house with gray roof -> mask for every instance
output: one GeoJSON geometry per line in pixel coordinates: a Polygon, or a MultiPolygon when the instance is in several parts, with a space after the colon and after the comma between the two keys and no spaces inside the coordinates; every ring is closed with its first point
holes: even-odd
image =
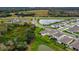
{"type": "Polygon", "coordinates": [[[56,28],[58,28],[62,26],[59,24],[54,24],[52,25],[51,26],[51,27],[56,28]]]}
{"type": "Polygon", "coordinates": [[[49,35],[50,36],[58,32],[58,31],[51,29],[53,30],[45,30],[40,32],[42,36],[49,35]]]}
{"type": "Polygon", "coordinates": [[[69,36],[65,35],[61,37],[59,41],[61,42],[59,43],[61,43],[69,45],[73,40],[74,42],[74,38],[73,38],[69,36]]]}
{"type": "Polygon", "coordinates": [[[49,28],[45,28],[45,30],[50,31],[54,30],[55,29],[49,28]]]}
{"type": "Polygon", "coordinates": [[[45,31],[41,31],[40,33],[43,37],[44,36],[49,34],[47,30],[43,30],[45,31]]]}
{"type": "Polygon", "coordinates": [[[72,32],[79,32],[79,26],[77,25],[76,25],[71,28],[69,28],[69,31],[72,32]]]}
{"type": "Polygon", "coordinates": [[[55,34],[59,32],[58,30],[51,30],[50,32],[49,30],[49,35],[53,36],[55,34]]]}
{"type": "Polygon", "coordinates": [[[75,50],[78,50],[79,52],[79,40],[76,40],[69,46],[75,50]]]}
{"type": "Polygon", "coordinates": [[[41,34],[41,35],[45,36],[43,35],[47,35],[51,36],[56,33],[60,31],[49,28],[46,28],[45,30],[40,32],[41,34]]]}
{"type": "Polygon", "coordinates": [[[57,40],[61,39],[59,38],[65,34],[59,31],[57,33],[53,34],[53,38],[54,36],[57,40]]]}

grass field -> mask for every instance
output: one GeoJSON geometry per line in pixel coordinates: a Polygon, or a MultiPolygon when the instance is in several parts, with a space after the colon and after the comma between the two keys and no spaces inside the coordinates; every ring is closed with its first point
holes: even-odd
{"type": "Polygon", "coordinates": [[[35,16],[48,16],[48,10],[32,10],[30,11],[21,11],[18,13],[30,14],[28,13],[33,14],[34,12],[35,16]]]}
{"type": "Polygon", "coordinates": [[[52,39],[51,41],[48,36],[46,36],[42,37],[39,33],[42,29],[40,28],[36,28],[35,33],[35,38],[34,42],[32,42],[31,46],[31,50],[34,51],[38,51],[38,47],[42,44],[43,44],[49,47],[53,50],[58,51],[67,51],[65,50],[69,51],[70,50],[71,52],[72,49],[67,48],[63,45],[58,43],[54,40],[52,39]]]}

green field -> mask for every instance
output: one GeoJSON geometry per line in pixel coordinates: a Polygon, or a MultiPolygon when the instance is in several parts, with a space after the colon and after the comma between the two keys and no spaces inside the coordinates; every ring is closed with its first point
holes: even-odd
{"type": "Polygon", "coordinates": [[[42,37],[39,33],[42,29],[40,28],[36,28],[35,33],[35,38],[34,42],[32,42],[31,46],[31,50],[34,51],[38,51],[38,47],[42,44],[46,45],[52,49],[52,50],[59,51],[64,51],[69,50],[67,51],[71,50],[70,51],[73,49],[68,48],[62,44],[57,43],[55,40],[51,39],[47,36],[42,37]]]}

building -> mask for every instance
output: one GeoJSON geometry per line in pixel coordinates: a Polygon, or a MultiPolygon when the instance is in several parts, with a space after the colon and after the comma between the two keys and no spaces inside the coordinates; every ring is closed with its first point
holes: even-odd
{"type": "Polygon", "coordinates": [[[59,31],[60,32],[58,32],[54,34],[53,33],[53,37],[57,39],[58,40],[60,40],[60,37],[64,35],[64,33],[63,33],[59,31]]]}
{"type": "Polygon", "coordinates": [[[79,26],[77,25],[74,26],[68,30],[71,32],[79,32],[79,26]]]}
{"type": "Polygon", "coordinates": [[[20,20],[15,18],[16,19],[12,19],[11,21],[12,23],[16,23],[20,22],[20,20]]]}
{"type": "Polygon", "coordinates": [[[69,46],[75,50],[78,50],[79,52],[79,40],[77,40],[73,42],[73,43],[69,46]]]}
{"type": "Polygon", "coordinates": [[[19,18],[10,18],[12,19],[8,19],[7,23],[14,24],[20,23],[21,21],[21,19],[19,18]]]}
{"type": "Polygon", "coordinates": [[[50,35],[52,35],[60,31],[50,28],[45,28],[47,29],[44,29],[48,31],[50,35]]]}
{"type": "Polygon", "coordinates": [[[47,30],[43,30],[45,31],[41,31],[40,33],[43,37],[44,36],[49,34],[47,30]]]}
{"type": "Polygon", "coordinates": [[[54,24],[52,25],[51,26],[51,27],[56,28],[62,27],[59,25],[61,24],[54,24]]]}
{"type": "Polygon", "coordinates": [[[55,29],[49,28],[45,28],[45,30],[50,31],[54,30],[55,29]]]}
{"type": "Polygon", "coordinates": [[[61,37],[59,41],[61,42],[59,43],[67,44],[68,45],[73,41],[75,40],[72,38],[72,37],[64,35],[65,36],[61,37]]]}
{"type": "Polygon", "coordinates": [[[46,28],[45,30],[40,32],[42,36],[47,35],[51,36],[59,31],[57,30],[55,30],[50,28],[46,28]]]}
{"type": "Polygon", "coordinates": [[[60,37],[64,35],[64,33],[60,32],[60,31],[49,28],[46,28],[47,32],[48,30],[48,35],[53,37],[57,39],[58,41],[60,37]]]}

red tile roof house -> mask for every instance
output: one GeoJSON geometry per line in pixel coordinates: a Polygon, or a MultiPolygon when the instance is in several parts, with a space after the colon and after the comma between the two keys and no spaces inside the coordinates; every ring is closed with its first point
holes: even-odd
{"type": "Polygon", "coordinates": [[[70,48],[74,48],[72,49],[79,51],[79,40],[75,40],[70,46],[70,48]]]}
{"type": "Polygon", "coordinates": [[[73,27],[68,30],[73,33],[74,32],[79,32],[79,26],[77,25],[73,26],[73,27]]]}
{"type": "Polygon", "coordinates": [[[74,41],[74,38],[66,35],[65,35],[61,37],[59,41],[61,41],[59,42],[68,46],[74,41]]]}

